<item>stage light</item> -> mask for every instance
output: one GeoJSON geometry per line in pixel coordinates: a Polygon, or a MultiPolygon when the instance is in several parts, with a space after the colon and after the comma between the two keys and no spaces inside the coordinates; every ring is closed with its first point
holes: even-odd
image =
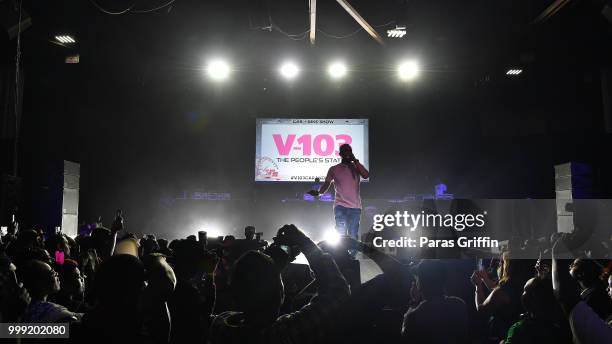
{"type": "Polygon", "coordinates": [[[212,60],[207,66],[206,71],[208,75],[211,79],[220,81],[227,79],[230,73],[230,69],[229,65],[225,62],[221,60],[212,60]]]}
{"type": "Polygon", "coordinates": [[[506,75],[518,75],[522,73],[522,69],[509,69],[508,71],[507,69],[506,75]]]}
{"type": "Polygon", "coordinates": [[[57,35],[59,36],[55,36],[55,39],[61,43],[65,44],[69,44],[74,43],[76,42],[73,37],[72,37],[68,35],[57,35]]]}
{"type": "Polygon", "coordinates": [[[402,38],[405,34],[406,36],[406,27],[402,27],[396,26],[396,28],[395,29],[387,30],[388,37],[393,38],[402,38]]]}
{"type": "MultiPolygon", "coordinates": [[[[221,236],[225,236],[226,234],[222,231],[217,228],[205,227],[201,229],[200,230],[206,231],[208,239],[209,238],[215,238],[221,236]]],[[[197,232],[196,235],[197,237],[197,232]]]]}
{"type": "Polygon", "coordinates": [[[324,241],[334,246],[338,244],[340,240],[340,234],[335,230],[337,229],[333,228],[329,230],[324,234],[324,241]]]}
{"type": "Polygon", "coordinates": [[[299,72],[300,72],[299,68],[295,63],[291,62],[285,62],[279,69],[280,73],[284,78],[289,79],[293,79],[298,76],[299,72]]]}
{"type": "Polygon", "coordinates": [[[398,73],[398,77],[403,81],[407,81],[412,80],[417,77],[419,73],[419,69],[418,64],[414,61],[406,61],[401,63],[398,67],[397,71],[398,73]]]}
{"type": "Polygon", "coordinates": [[[188,233],[188,235],[192,233],[197,237],[199,231],[205,231],[208,238],[215,238],[219,236],[224,236],[231,233],[226,233],[219,224],[222,223],[213,219],[212,221],[207,219],[196,219],[192,224],[190,229],[194,232],[188,233]]]}
{"type": "Polygon", "coordinates": [[[339,79],[343,78],[346,74],[347,73],[347,69],[345,64],[341,62],[334,62],[328,66],[328,72],[332,79],[339,79]]]}
{"type": "Polygon", "coordinates": [[[309,265],[309,263],[307,259],[303,253],[300,253],[295,259],[292,263],[295,264],[300,264],[309,265]]]}

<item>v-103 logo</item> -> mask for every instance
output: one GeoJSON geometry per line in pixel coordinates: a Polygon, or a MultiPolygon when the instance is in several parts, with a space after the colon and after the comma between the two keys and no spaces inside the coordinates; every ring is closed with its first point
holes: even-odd
{"type": "Polygon", "coordinates": [[[314,154],[320,156],[339,155],[339,151],[336,149],[343,144],[351,144],[352,140],[351,136],[346,134],[338,134],[334,136],[326,134],[315,135],[314,137],[310,134],[306,134],[298,137],[296,140],[296,134],[289,134],[283,140],[283,135],[279,134],[273,134],[273,137],[279,156],[288,156],[292,150],[302,150],[302,156],[310,156],[314,151],[314,154]]]}

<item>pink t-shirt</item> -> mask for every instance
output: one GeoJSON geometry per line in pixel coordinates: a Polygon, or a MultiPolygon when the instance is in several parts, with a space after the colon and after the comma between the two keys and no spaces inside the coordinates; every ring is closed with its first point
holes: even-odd
{"type": "Polygon", "coordinates": [[[325,181],[326,182],[331,182],[333,181],[335,189],[335,199],[334,206],[340,205],[349,208],[361,208],[360,187],[360,180],[361,178],[355,166],[341,163],[329,168],[325,181]]]}

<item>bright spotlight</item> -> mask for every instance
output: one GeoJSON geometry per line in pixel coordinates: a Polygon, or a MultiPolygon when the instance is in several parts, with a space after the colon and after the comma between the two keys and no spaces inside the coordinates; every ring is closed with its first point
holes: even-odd
{"type": "Polygon", "coordinates": [[[522,73],[522,69],[509,69],[508,71],[507,69],[506,75],[518,75],[522,73]]]}
{"type": "Polygon", "coordinates": [[[328,68],[328,72],[330,76],[334,79],[339,79],[345,76],[347,72],[347,69],[344,63],[340,62],[335,62],[331,64],[330,64],[328,68]]]}
{"type": "Polygon", "coordinates": [[[59,36],[55,36],[55,39],[61,43],[66,44],[76,43],[73,37],[68,35],[57,35],[59,36]]]}
{"type": "MultiPolygon", "coordinates": [[[[198,230],[200,231],[204,231],[207,233],[207,237],[210,238],[215,238],[220,236],[224,236],[224,233],[220,230],[218,228],[212,227],[203,227],[198,230]]],[[[197,237],[197,232],[196,235],[197,237]]]]}
{"type": "Polygon", "coordinates": [[[325,241],[331,245],[335,245],[334,246],[338,244],[340,240],[340,235],[334,228],[327,231],[324,236],[324,241],[325,241]]]}
{"type": "Polygon", "coordinates": [[[395,29],[387,30],[388,37],[393,38],[401,38],[406,35],[406,27],[404,26],[396,26],[396,28],[395,29]]]}
{"type": "Polygon", "coordinates": [[[417,77],[419,73],[419,68],[416,62],[414,61],[405,61],[407,62],[402,62],[398,67],[398,74],[399,78],[403,81],[408,81],[413,79],[417,77]]]}
{"type": "Polygon", "coordinates": [[[220,222],[213,220],[208,220],[200,219],[194,221],[191,227],[194,234],[196,237],[199,231],[205,231],[208,238],[215,238],[219,236],[223,236],[226,234],[222,227],[219,224],[220,222]]]}
{"type": "Polygon", "coordinates": [[[309,265],[309,263],[307,259],[304,255],[303,253],[300,253],[292,263],[296,264],[300,264],[309,265]]]}
{"type": "Polygon", "coordinates": [[[220,60],[214,60],[209,63],[206,69],[206,71],[209,77],[215,80],[223,80],[227,79],[230,73],[230,69],[229,65],[225,62],[220,60]]]}
{"type": "Polygon", "coordinates": [[[291,62],[285,62],[280,68],[280,73],[284,78],[289,79],[294,79],[298,75],[300,71],[298,66],[295,63],[291,62]]]}

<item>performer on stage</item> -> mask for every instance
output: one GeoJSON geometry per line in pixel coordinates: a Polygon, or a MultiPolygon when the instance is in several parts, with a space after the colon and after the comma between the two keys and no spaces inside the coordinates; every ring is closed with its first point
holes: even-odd
{"type": "Polygon", "coordinates": [[[354,157],[350,144],[344,144],[339,147],[339,152],[342,159],[340,163],[329,168],[324,184],[317,190],[312,190],[308,193],[314,196],[323,195],[333,182],[335,189],[334,211],[336,226],[336,230],[342,235],[349,235],[354,238],[358,239],[361,210],[360,185],[361,178],[365,179],[369,179],[369,171],[354,157]]]}

